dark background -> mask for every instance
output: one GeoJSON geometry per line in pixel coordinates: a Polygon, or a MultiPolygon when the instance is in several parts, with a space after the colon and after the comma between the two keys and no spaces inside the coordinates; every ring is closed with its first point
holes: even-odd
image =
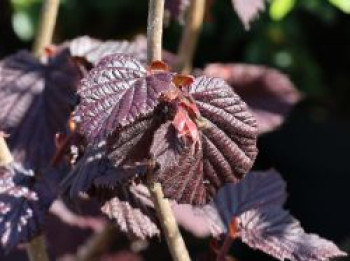
{"type": "MultiPolygon", "coordinates": [[[[242,62],[267,65],[281,70],[289,75],[299,90],[305,94],[305,98],[295,106],[284,125],[276,131],[266,134],[259,139],[259,148],[260,152],[255,168],[259,169],[273,166],[287,179],[289,198],[287,206],[308,232],[314,232],[334,241],[349,252],[350,246],[350,172],[349,168],[350,128],[350,16],[323,0],[298,1],[292,11],[280,21],[272,21],[268,12],[264,12],[248,32],[244,30],[232,8],[229,0],[216,0],[207,14],[194,62],[196,67],[201,67],[210,62],[242,62]]],[[[55,36],[56,43],[85,34],[102,39],[130,39],[137,34],[145,33],[147,16],[147,0],[64,0],[61,5],[55,36]]],[[[40,9],[41,0],[0,0],[0,58],[23,48],[30,48],[40,9]],[[14,31],[13,21],[24,27],[32,28],[25,38],[14,31]]],[[[169,24],[164,35],[164,48],[176,53],[182,27],[174,21],[169,24]]],[[[168,260],[165,243],[159,244],[156,240],[144,254],[145,260],[168,260]]],[[[239,260],[259,260],[268,259],[264,255],[257,257],[255,253],[238,243],[231,250],[239,260]]],[[[208,241],[195,239],[186,234],[186,240],[193,256],[206,251],[208,241]]],[[[9,260],[21,260],[12,256],[9,260]]]]}

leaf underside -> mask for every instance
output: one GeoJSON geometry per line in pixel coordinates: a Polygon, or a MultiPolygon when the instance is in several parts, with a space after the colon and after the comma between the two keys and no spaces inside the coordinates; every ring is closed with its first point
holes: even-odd
{"type": "Polygon", "coordinates": [[[67,129],[66,125],[71,112],[76,102],[75,90],[80,74],[70,59],[69,51],[64,50],[49,59],[48,65],[43,65],[38,61],[29,53],[25,51],[21,51],[13,55],[6,58],[0,62],[0,76],[1,80],[0,85],[0,128],[11,136],[8,138],[9,146],[16,160],[23,163],[26,167],[36,169],[41,169],[47,166],[55,150],[54,137],[57,132],[63,133],[67,133],[67,129]]]}

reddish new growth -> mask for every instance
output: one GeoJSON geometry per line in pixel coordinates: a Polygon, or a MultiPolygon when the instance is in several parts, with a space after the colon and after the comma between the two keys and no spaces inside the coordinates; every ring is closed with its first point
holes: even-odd
{"type": "Polygon", "coordinates": [[[189,95],[188,90],[189,86],[194,82],[194,78],[192,76],[184,75],[174,75],[172,82],[177,88],[170,89],[161,96],[161,99],[165,102],[169,103],[173,107],[175,111],[175,115],[172,121],[172,125],[176,128],[178,138],[179,138],[185,141],[189,138],[193,148],[194,148],[195,144],[199,142],[199,132],[196,123],[200,118],[200,113],[198,108],[193,98],[189,95]]]}

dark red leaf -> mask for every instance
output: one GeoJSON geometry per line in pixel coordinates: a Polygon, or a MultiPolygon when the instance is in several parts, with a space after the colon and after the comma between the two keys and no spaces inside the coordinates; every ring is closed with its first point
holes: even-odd
{"type": "Polygon", "coordinates": [[[281,124],[289,112],[292,106],[300,100],[301,95],[287,76],[281,73],[276,70],[261,66],[241,64],[210,64],[204,69],[204,74],[213,77],[220,77],[227,81],[249,106],[252,112],[257,120],[260,134],[262,133],[273,130],[281,124]]]}
{"type": "Polygon", "coordinates": [[[314,234],[306,234],[298,221],[290,215],[288,211],[282,209],[281,206],[271,206],[269,207],[254,209],[247,211],[238,217],[238,236],[247,244],[253,248],[259,249],[271,255],[280,260],[305,261],[329,260],[330,258],[337,257],[346,256],[346,253],[342,251],[333,243],[314,234]]]}
{"type": "Polygon", "coordinates": [[[43,65],[33,57],[30,53],[23,51],[9,57],[0,62],[0,76],[1,80],[0,85],[0,128],[10,134],[9,141],[9,145],[16,160],[31,168],[37,169],[48,166],[50,160],[54,153],[55,149],[54,139],[56,132],[67,133],[67,122],[74,106],[77,100],[75,93],[80,74],[70,58],[70,54],[67,50],[63,50],[50,58],[47,65],[43,65]]]}
{"type": "Polygon", "coordinates": [[[249,30],[251,21],[255,19],[259,14],[259,12],[264,10],[265,8],[265,0],[232,0],[232,3],[235,10],[238,16],[247,30],[248,28],[249,30]]]}
{"type": "MultiPolygon", "coordinates": [[[[199,126],[200,130],[199,141],[189,147],[181,141],[176,132],[180,130],[168,124],[163,125],[155,134],[151,150],[152,155],[161,166],[156,176],[156,180],[162,184],[165,195],[182,203],[201,205],[209,201],[223,184],[229,182],[236,183],[249,171],[257,154],[256,143],[256,137],[257,133],[255,120],[247,110],[247,106],[232,90],[223,80],[215,78],[199,77],[189,88],[189,92],[192,96],[200,112],[203,126],[199,126]]],[[[183,126],[180,120],[176,126],[183,126]]]]}
{"type": "Polygon", "coordinates": [[[87,138],[89,142],[103,139],[110,135],[118,128],[124,127],[143,117],[150,115],[159,103],[158,99],[162,92],[163,92],[171,87],[171,74],[167,72],[161,72],[148,75],[147,71],[139,61],[131,56],[118,55],[104,57],[82,82],[82,85],[78,91],[81,101],[76,111],[77,120],[81,123],[83,132],[87,138]]]}

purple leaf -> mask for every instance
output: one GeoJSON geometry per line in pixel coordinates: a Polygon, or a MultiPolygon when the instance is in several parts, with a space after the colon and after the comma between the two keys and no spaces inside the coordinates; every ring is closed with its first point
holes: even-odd
{"type": "Polygon", "coordinates": [[[270,170],[265,172],[249,172],[246,176],[240,183],[234,184],[227,184],[222,188],[219,191],[215,197],[213,206],[217,209],[220,214],[222,219],[226,226],[230,224],[233,218],[251,209],[259,208],[264,208],[268,206],[282,206],[286,199],[286,184],[279,174],[274,170],[270,170]]]}
{"type": "Polygon", "coordinates": [[[1,109],[0,114],[0,128],[10,135],[9,141],[9,145],[16,161],[21,162],[27,167],[35,169],[40,169],[46,167],[54,153],[55,149],[54,139],[56,132],[67,133],[67,122],[77,98],[75,94],[76,88],[80,75],[77,69],[71,60],[68,50],[64,50],[50,58],[47,65],[42,64],[26,51],[22,51],[6,58],[0,62],[0,105],[1,109]]]}
{"type": "MultiPolygon", "coordinates": [[[[136,57],[144,66],[147,62],[147,38],[141,35],[136,37],[133,41],[119,40],[121,41],[110,40],[106,41],[102,41],[86,36],[79,37],[61,45],[64,47],[69,47],[71,52],[72,56],[81,57],[85,58],[90,64],[96,65],[100,60],[106,56],[114,54],[123,54],[132,55],[136,57]]],[[[166,51],[163,51],[163,60],[169,64],[173,64],[175,57],[174,55],[166,51]]]]}
{"type": "Polygon", "coordinates": [[[122,129],[118,132],[116,132],[108,138],[107,143],[107,148],[108,158],[112,161],[114,166],[118,167],[122,164],[133,164],[136,162],[144,161],[148,157],[149,153],[149,148],[151,144],[154,132],[160,124],[156,116],[152,118],[146,118],[142,119],[127,127],[122,129]]]}
{"type": "Polygon", "coordinates": [[[252,209],[239,216],[238,221],[238,230],[237,235],[244,242],[253,248],[262,250],[280,260],[288,259],[292,261],[309,261],[328,260],[334,257],[346,256],[346,253],[342,251],[333,243],[314,234],[306,234],[298,221],[290,215],[288,211],[284,210],[279,206],[271,206],[264,208],[252,209]]]}
{"type": "Polygon", "coordinates": [[[156,181],[162,184],[165,196],[182,203],[202,205],[209,201],[216,193],[219,188],[228,182],[236,183],[250,170],[257,154],[256,143],[256,123],[252,115],[248,112],[246,104],[241,100],[223,80],[216,78],[200,77],[189,87],[189,92],[192,96],[202,116],[201,120],[205,126],[200,129],[200,142],[196,143],[194,148],[185,144],[178,139],[173,125],[165,124],[156,132],[150,152],[160,165],[160,169],[155,176],[156,181]]]}
{"type": "Polygon", "coordinates": [[[188,0],[166,0],[165,3],[165,9],[169,11],[172,18],[178,19],[181,23],[183,23],[185,19],[185,15],[190,3],[190,1],[188,0]]]}
{"type": "Polygon", "coordinates": [[[243,64],[210,64],[204,69],[204,74],[213,77],[220,77],[227,81],[249,106],[252,112],[257,120],[260,134],[262,133],[273,130],[281,124],[289,112],[292,106],[300,100],[301,95],[287,76],[274,69],[268,68],[263,66],[259,66],[243,64]]]}
{"type": "Polygon", "coordinates": [[[119,190],[119,195],[105,202],[101,210],[110,218],[115,220],[116,224],[121,231],[125,232],[128,236],[143,239],[149,238],[160,234],[160,232],[156,224],[155,224],[149,209],[136,197],[125,187],[121,187],[119,190]]]}
{"type": "Polygon", "coordinates": [[[199,238],[209,237],[210,236],[217,237],[224,232],[223,228],[224,226],[222,222],[221,218],[216,209],[209,204],[202,207],[198,207],[187,204],[179,204],[173,201],[171,203],[174,216],[178,224],[186,230],[190,232],[195,236],[199,238]]]}
{"type": "MultiPolygon", "coordinates": [[[[198,207],[187,204],[178,204],[176,201],[172,200],[170,202],[174,216],[178,224],[186,230],[190,232],[196,236],[201,238],[211,236],[217,237],[224,232],[224,226],[218,213],[216,209],[209,204],[202,207],[198,207]]],[[[131,186],[130,191],[141,203],[148,207],[155,208],[151,199],[149,191],[146,186],[140,184],[136,186],[131,186]]]]}
{"type": "Polygon", "coordinates": [[[264,208],[268,206],[282,206],[286,198],[285,183],[279,174],[273,170],[266,172],[249,172],[242,181],[236,184],[227,184],[219,190],[213,201],[202,207],[195,207],[185,204],[172,203],[174,214],[179,224],[196,236],[201,237],[212,235],[217,236],[227,231],[227,229],[233,218],[253,208],[264,208]]]}
{"type": "Polygon", "coordinates": [[[53,196],[49,194],[48,195],[46,190],[47,184],[40,183],[36,183],[34,176],[32,171],[25,170],[22,166],[16,163],[12,163],[8,165],[0,167],[0,242],[8,251],[20,243],[27,242],[37,235],[41,232],[44,221],[45,214],[52,203],[53,196]]]}
{"type": "Polygon", "coordinates": [[[86,36],[83,36],[72,40],[62,45],[65,46],[69,46],[72,56],[84,57],[89,62],[95,65],[103,58],[106,56],[114,54],[126,54],[133,55],[139,59],[142,63],[146,63],[147,57],[146,39],[143,37],[138,37],[133,41],[113,41],[111,40],[102,42],[102,41],[86,36]]]}
{"type": "Polygon", "coordinates": [[[81,122],[83,132],[89,142],[103,139],[112,134],[115,130],[129,125],[136,120],[150,115],[159,103],[158,98],[161,94],[171,86],[172,75],[167,72],[158,72],[149,74],[140,62],[131,56],[123,55],[114,55],[106,57],[100,61],[94,69],[90,71],[88,76],[82,80],[82,84],[78,92],[81,98],[81,101],[76,110],[76,119],[81,122]]]}
{"type": "Polygon", "coordinates": [[[259,12],[264,10],[265,8],[265,0],[232,0],[232,3],[235,10],[240,19],[247,30],[251,27],[250,26],[251,21],[255,19],[259,14],[259,12]]]}
{"type": "Polygon", "coordinates": [[[202,161],[201,163],[202,154],[200,142],[193,153],[191,147],[185,147],[177,137],[175,129],[171,123],[164,123],[155,134],[152,146],[150,152],[160,166],[160,169],[154,174],[155,181],[162,184],[164,195],[169,198],[178,201],[179,203],[202,204],[206,201],[206,190],[203,178],[202,161]]]}

